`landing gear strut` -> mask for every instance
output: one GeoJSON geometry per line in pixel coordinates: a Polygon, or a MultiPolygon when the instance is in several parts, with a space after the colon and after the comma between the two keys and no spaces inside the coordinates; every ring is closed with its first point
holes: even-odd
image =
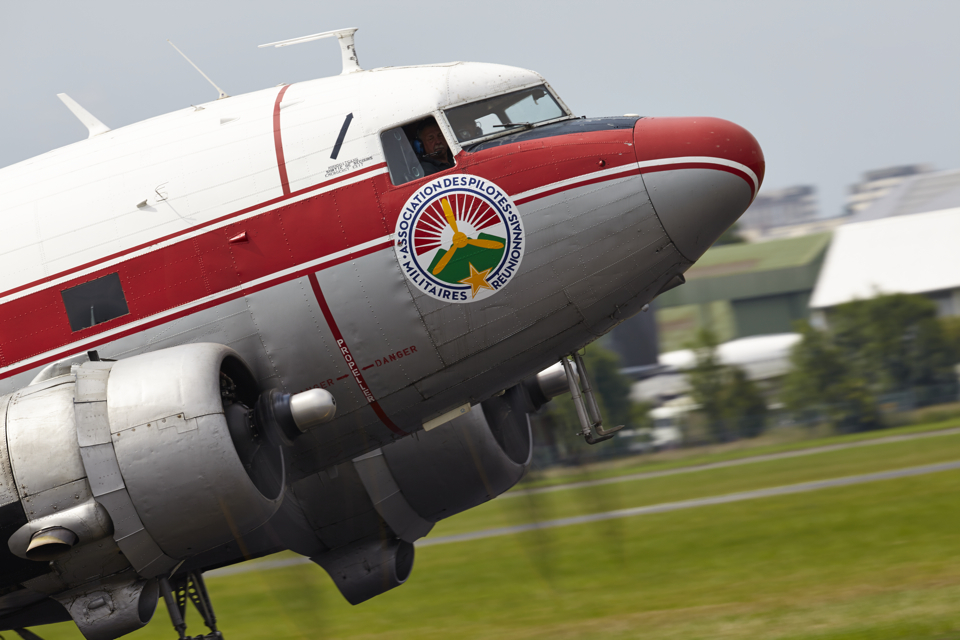
{"type": "Polygon", "coordinates": [[[201,572],[194,571],[174,579],[161,578],[159,582],[160,590],[163,596],[174,627],[179,635],[179,640],[221,640],[224,636],[216,627],[216,618],[201,572]],[[184,616],[188,599],[192,602],[201,615],[205,624],[211,632],[204,635],[186,636],[186,625],[184,616]]]}
{"type": "Polygon", "coordinates": [[[589,382],[585,365],[581,356],[577,351],[572,354],[576,367],[572,366],[568,357],[563,357],[560,361],[563,367],[573,402],[575,406],[581,427],[581,432],[577,434],[583,436],[588,444],[592,445],[610,439],[618,431],[624,428],[624,424],[608,429],[604,429],[600,413],[593,390],[589,382]]]}

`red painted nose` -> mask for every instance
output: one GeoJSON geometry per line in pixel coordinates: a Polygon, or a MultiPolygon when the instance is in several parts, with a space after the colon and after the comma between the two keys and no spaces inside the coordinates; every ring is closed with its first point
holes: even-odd
{"type": "Polygon", "coordinates": [[[764,177],[765,165],[762,151],[756,139],[744,128],[725,120],[713,118],[642,118],[635,125],[635,152],[649,196],[665,230],[683,255],[692,261],[698,259],[742,214],[754,199],[764,177]]]}

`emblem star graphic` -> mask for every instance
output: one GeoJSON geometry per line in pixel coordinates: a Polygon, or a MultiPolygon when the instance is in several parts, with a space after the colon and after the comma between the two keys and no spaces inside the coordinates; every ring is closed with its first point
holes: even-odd
{"type": "Polygon", "coordinates": [[[470,271],[470,276],[459,281],[460,283],[469,284],[472,288],[472,298],[475,298],[480,289],[484,289],[495,290],[487,281],[486,278],[492,268],[488,268],[482,271],[478,271],[472,263],[468,263],[470,271]]]}

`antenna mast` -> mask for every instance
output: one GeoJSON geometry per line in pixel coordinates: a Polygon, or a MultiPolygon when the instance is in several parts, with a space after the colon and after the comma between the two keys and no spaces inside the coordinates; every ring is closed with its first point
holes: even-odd
{"type": "Polygon", "coordinates": [[[355,28],[345,28],[286,40],[259,45],[258,48],[273,47],[277,48],[333,37],[337,37],[340,45],[342,57],[342,70],[341,75],[362,71],[359,65],[354,42],[354,33],[359,29],[355,28]]]}
{"type": "Polygon", "coordinates": [[[167,42],[193,67],[218,91],[218,100],[230,97],[230,96],[217,86],[211,79],[178,48],[174,44],[171,40],[167,39],[167,42]]]}

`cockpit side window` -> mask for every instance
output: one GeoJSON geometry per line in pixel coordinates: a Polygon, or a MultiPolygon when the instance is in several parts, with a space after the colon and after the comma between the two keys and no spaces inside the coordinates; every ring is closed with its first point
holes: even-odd
{"type": "Polygon", "coordinates": [[[399,185],[454,167],[456,163],[451,150],[435,118],[431,116],[403,126],[387,130],[381,133],[381,140],[392,183],[399,185]]]}
{"type": "Polygon", "coordinates": [[[400,185],[424,176],[423,170],[403,127],[398,127],[381,132],[381,140],[391,180],[394,185],[400,185]]]}

